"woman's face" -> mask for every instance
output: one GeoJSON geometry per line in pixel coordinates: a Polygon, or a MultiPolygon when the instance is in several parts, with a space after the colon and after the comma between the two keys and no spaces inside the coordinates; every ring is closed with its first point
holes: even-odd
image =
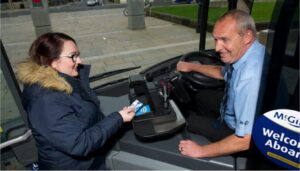
{"type": "Polygon", "coordinates": [[[80,58],[78,49],[75,43],[71,41],[65,41],[63,45],[63,48],[61,53],[58,59],[54,60],[51,64],[51,67],[60,72],[74,77],[78,76],[78,72],[77,70],[78,64],[80,64],[82,62],[80,58]]]}

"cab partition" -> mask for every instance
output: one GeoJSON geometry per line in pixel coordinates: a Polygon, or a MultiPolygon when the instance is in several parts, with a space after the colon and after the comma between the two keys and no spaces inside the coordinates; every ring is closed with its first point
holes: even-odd
{"type": "Polygon", "coordinates": [[[157,86],[152,82],[146,82],[142,75],[134,75],[129,77],[129,99],[131,103],[136,100],[139,100],[143,105],[140,110],[136,112],[136,115],[132,122],[134,131],[136,135],[140,138],[145,139],[150,139],[163,136],[168,135],[173,133],[185,125],[185,120],[175,103],[167,98],[170,90],[167,82],[161,82],[161,86],[157,86]]]}

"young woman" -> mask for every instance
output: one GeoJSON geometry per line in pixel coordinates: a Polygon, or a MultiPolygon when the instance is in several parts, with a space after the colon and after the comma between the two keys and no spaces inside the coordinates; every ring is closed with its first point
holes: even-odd
{"type": "Polygon", "coordinates": [[[38,149],[39,169],[71,170],[92,169],[94,170],[107,169],[105,165],[105,157],[100,150],[103,145],[112,135],[116,133],[123,123],[131,121],[135,114],[133,108],[124,107],[121,111],[112,113],[105,118],[99,107],[100,103],[96,95],[89,86],[89,74],[90,66],[81,64],[80,53],[74,39],[67,35],[62,33],[46,33],[35,40],[30,48],[29,53],[30,58],[26,61],[18,65],[18,70],[17,74],[19,79],[24,85],[22,96],[23,105],[28,114],[28,121],[38,149]]]}

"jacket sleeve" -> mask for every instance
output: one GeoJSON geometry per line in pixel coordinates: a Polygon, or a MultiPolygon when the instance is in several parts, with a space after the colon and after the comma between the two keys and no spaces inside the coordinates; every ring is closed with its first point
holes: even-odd
{"type": "Polygon", "coordinates": [[[81,156],[86,156],[90,153],[99,148],[107,141],[107,139],[117,132],[117,131],[122,125],[123,121],[120,115],[116,111],[95,124],[91,124],[83,121],[78,118],[74,112],[67,98],[63,99],[56,97],[59,97],[52,94],[41,97],[32,104],[28,112],[29,116],[29,121],[33,130],[35,131],[47,140],[51,146],[62,152],[66,153],[70,155],[81,156]]]}

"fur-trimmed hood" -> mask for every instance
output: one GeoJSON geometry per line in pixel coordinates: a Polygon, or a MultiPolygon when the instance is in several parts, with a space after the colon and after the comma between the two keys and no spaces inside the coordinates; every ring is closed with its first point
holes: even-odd
{"type": "Polygon", "coordinates": [[[58,91],[68,93],[66,94],[71,94],[73,90],[72,91],[72,86],[52,68],[48,66],[42,66],[35,63],[29,60],[28,61],[21,63],[17,66],[17,77],[18,79],[22,84],[29,85],[37,84],[44,88],[50,89],[58,91]]]}
{"type": "Polygon", "coordinates": [[[79,77],[74,77],[55,71],[50,67],[40,66],[34,63],[28,61],[18,66],[18,78],[25,84],[21,96],[23,106],[27,113],[29,126],[35,139],[39,154],[39,169],[44,170],[102,170],[106,169],[105,164],[105,154],[99,151],[111,136],[115,134],[122,125],[123,121],[121,115],[117,112],[111,113],[105,118],[100,109],[100,102],[95,92],[89,86],[89,77],[90,65],[78,65],[77,69],[79,73],[79,77]],[[70,85],[73,90],[71,94],[63,93],[71,91],[70,85]]]}

